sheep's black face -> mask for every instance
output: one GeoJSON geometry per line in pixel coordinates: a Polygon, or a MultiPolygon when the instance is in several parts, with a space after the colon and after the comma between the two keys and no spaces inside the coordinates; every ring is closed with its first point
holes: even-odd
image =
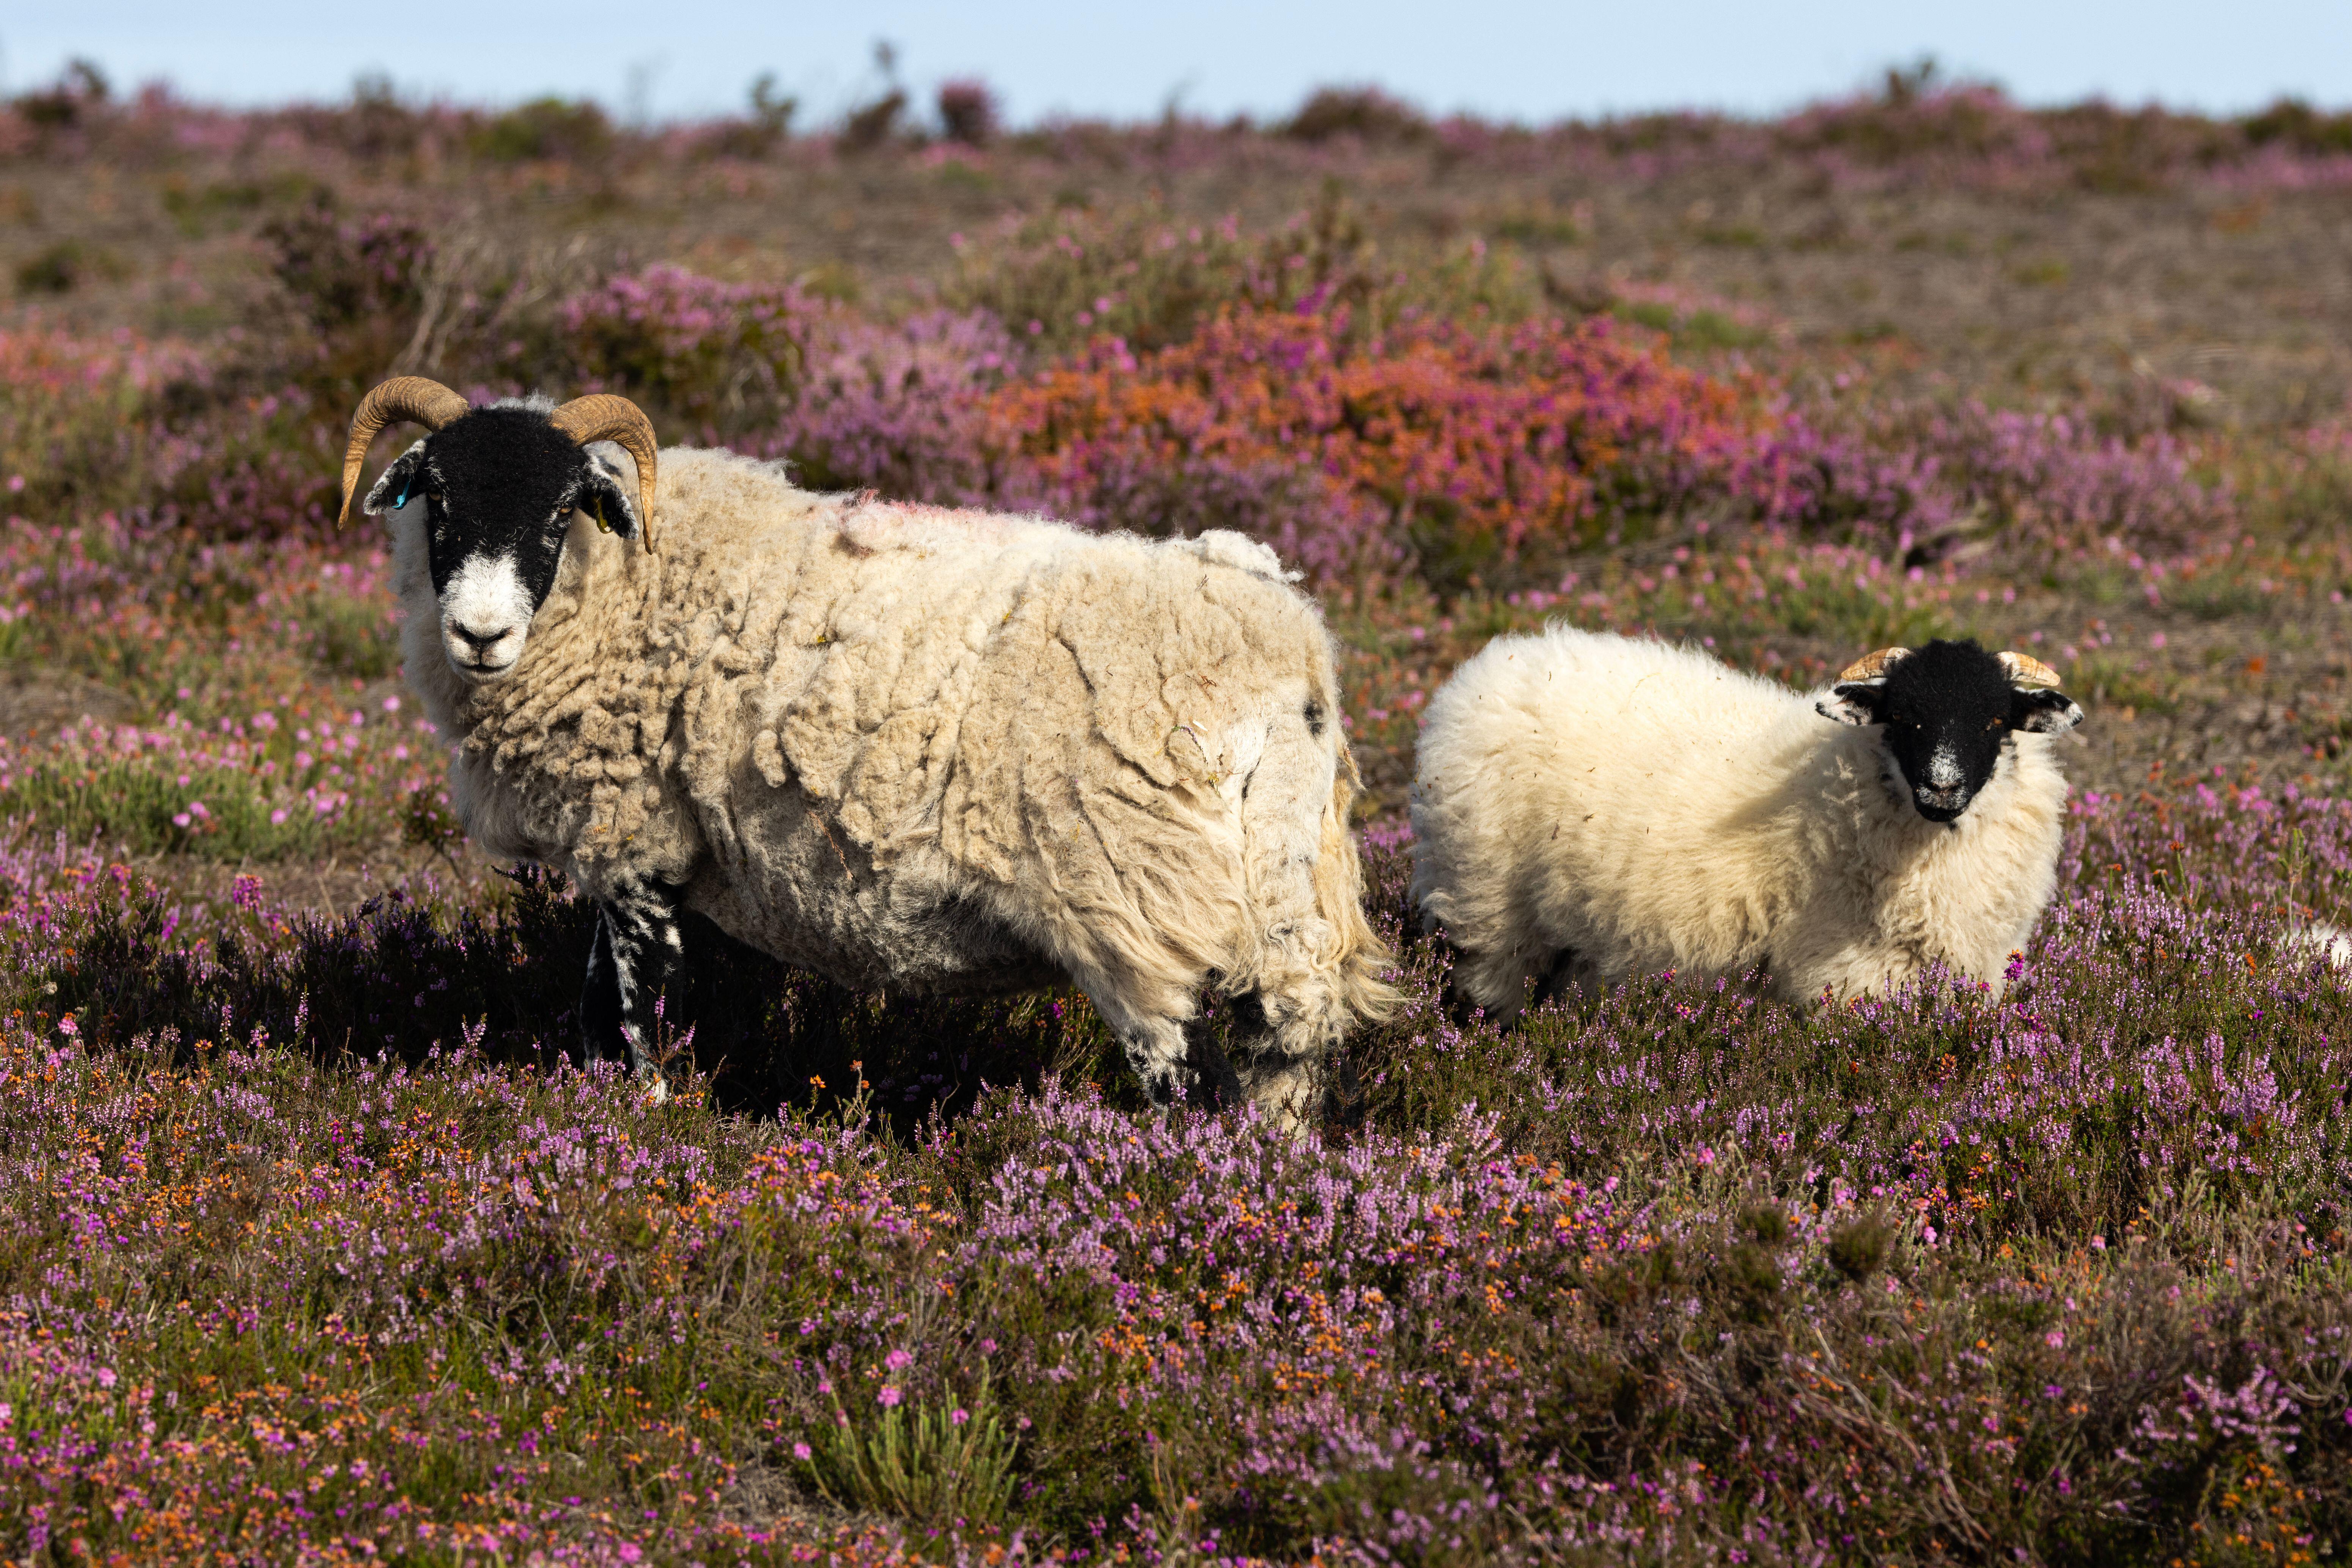
{"type": "Polygon", "coordinates": [[[583,510],[626,534],[635,531],[635,514],[615,472],[550,425],[546,410],[527,405],[499,405],[475,409],[426,437],[389,467],[362,503],[369,514],[422,505],[431,577],[439,602],[445,650],[452,667],[467,680],[490,679],[509,671],[521,655],[531,620],[551,589],[572,521],[583,510]]]}
{"type": "Polygon", "coordinates": [[[1933,822],[1948,824],[1958,818],[1994,774],[2003,749],[2015,731],[2062,733],[2082,720],[2082,710],[2056,687],[2023,681],[1998,657],[1972,641],[1937,640],[1912,653],[1893,649],[1881,675],[1874,679],[1842,683],[1817,706],[1824,715],[1846,723],[1883,725],[1883,743],[1920,816],[1933,822]]]}

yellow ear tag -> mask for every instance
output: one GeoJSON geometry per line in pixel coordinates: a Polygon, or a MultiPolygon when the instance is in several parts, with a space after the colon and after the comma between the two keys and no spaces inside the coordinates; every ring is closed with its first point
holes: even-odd
{"type": "Polygon", "coordinates": [[[592,504],[592,511],[601,531],[607,533],[611,532],[611,527],[603,511],[601,494],[594,499],[592,504]]]}

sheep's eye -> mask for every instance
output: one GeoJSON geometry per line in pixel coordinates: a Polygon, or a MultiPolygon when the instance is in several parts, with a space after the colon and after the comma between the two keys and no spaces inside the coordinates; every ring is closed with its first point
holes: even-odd
{"type": "Polygon", "coordinates": [[[571,518],[574,514],[575,508],[571,505],[566,505],[561,508],[557,515],[559,520],[571,518]]]}

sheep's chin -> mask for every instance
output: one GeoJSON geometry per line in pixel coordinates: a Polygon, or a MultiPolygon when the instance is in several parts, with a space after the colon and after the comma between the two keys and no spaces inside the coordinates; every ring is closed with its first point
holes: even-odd
{"type": "Polygon", "coordinates": [[[511,635],[494,646],[499,662],[469,662],[469,657],[476,651],[445,630],[443,638],[445,658],[449,667],[462,682],[476,686],[492,683],[510,675],[520,661],[525,640],[521,635],[511,635]]]}

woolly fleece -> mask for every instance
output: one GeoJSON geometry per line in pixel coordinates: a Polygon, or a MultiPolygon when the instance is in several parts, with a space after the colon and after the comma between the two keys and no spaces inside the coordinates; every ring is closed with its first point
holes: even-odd
{"type": "Polygon", "coordinates": [[[1202,986],[1260,997],[1271,1047],[1250,1089],[1261,1102],[1292,1094],[1356,1018],[1383,1012],[1394,994],[1376,978],[1387,955],[1364,918],[1349,810],[1360,783],[1342,735],[1331,643],[1314,605],[1288,585],[1272,551],[1233,532],[1157,543],[1040,521],[805,493],[772,466],[711,450],[664,450],[657,554],[577,518],[520,660],[503,678],[468,686],[445,660],[422,529],[393,515],[408,678],[453,748],[452,800],[485,850],[560,868],[593,897],[656,878],[736,938],[845,984],[955,993],[1021,989],[1067,979],[1089,994],[1144,1076],[1176,1073],[1202,986]]]}
{"type": "Polygon", "coordinates": [[[2021,948],[2053,891],[2066,790],[2047,735],[2012,733],[1988,784],[1955,823],[1931,824],[1915,811],[1874,726],[1853,729],[1821,717],[1808,695],[1733,670],[1698,651],[1557,626],[1542,634],[1499,638],[1462,667],[1428,706],[1412,800],[1416,901],[1463,953],[1454,976],[1460,994],[1505,1022],[1518,1015],[1525,980],[1547,974],[1562,953],[1580,984],[1667,969],[1711,978],[1768,966],[1773,991],[1791,1002],[1885,990],[1936,961],[2001,990],[2008,956],[2021,948]]]}

